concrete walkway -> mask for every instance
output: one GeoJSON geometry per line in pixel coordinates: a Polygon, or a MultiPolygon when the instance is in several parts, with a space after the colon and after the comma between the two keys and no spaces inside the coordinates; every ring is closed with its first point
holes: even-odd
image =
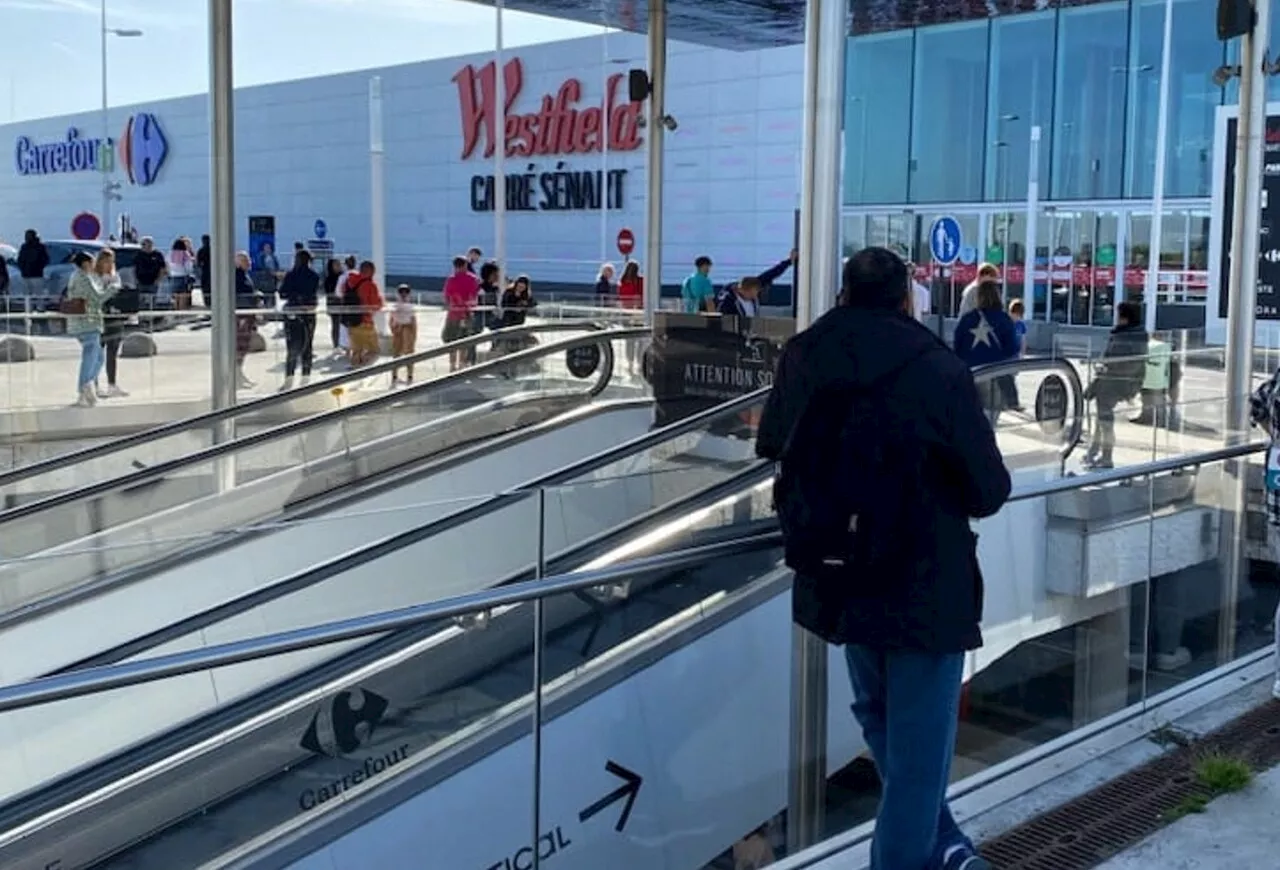
{"type": "Polygon", "coordinates": [[[1099,870],[1273,870],[1280,867],[1280,768],[1274,768],[1257,777],[1254,783],[1243,792],[1224,796],[1211,802],[1203,814],[1190,815],[1167,827],[1135,847],[1099,866],[1099,870]]]}

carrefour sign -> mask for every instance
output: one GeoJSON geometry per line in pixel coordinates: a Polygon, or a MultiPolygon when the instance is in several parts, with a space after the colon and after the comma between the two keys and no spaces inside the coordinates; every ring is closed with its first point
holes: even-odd
{"type": "Polygon", "coordinates": [[[42,143],[25,136],[19,137],[15,144],[15,169],[20,176],[32,176],[88,172],[110,172],[114,170],[117,151],[130,182],[136,185],[145,186],[155,183],[168,151],[167,140],[157,118],[149,113],[140,113],[129,117],[120,140],[84,136],[78,128],[71,126],[63,140],[42,143]]]}

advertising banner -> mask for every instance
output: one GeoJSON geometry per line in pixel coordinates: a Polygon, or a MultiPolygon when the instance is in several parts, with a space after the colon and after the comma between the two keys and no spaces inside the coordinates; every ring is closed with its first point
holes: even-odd
{"type": "MultiPolygon", "coordinates": [[[[654,336],[646,361],[646,373],[655,395],[655,426],[663,426],[735,398],[772,385],[774,373],[783,344],[794,333],[794,321],[789,318],[746,318],[712,315],[659,312],[655,315],[654,336]]],[[[754,429],[754,421],[744,417],[727,428],[754,429]]]]}
{"type": "Polygon", "coordinates": [[[276,251],[276,228],[274,216],[252,216],[248,218],[249,240],[249,250],[255,269],[262,269],[262,259],[264,252],[270,254],[276,251]]]}
{"type": "MultiPolygon", "coordinates": [[[[1259,228],[1259,258],[1257,276],[1256,319],[1261,320],[1280,320],[1280,207],[1280,116],[1269,106],[1265,129],[1265,140],[1262,173],[1262,210],[1259,228]]],[[[1233,224],[1235,163],[1237,142],[1238,118],[1230,117],[1226,121],[1220,160],[1224,160],[1221,194],[1221,255],[1218,279],[1219,301],[1218,316],[1226,319],[1229,299],[1230,249],[1233,224]]]]}

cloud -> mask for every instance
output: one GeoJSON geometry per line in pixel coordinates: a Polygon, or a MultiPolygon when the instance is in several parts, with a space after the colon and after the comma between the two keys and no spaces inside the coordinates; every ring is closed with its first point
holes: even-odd
{"type": "MultiPolygon", "coordinates": [[[[187,11],[177,12],[171,8],[143,0],[108,0],[108,16],[111,24],[147,25],[159,29],[170,29],[198,24],[203,21],[203,16],[191,14],[187,11]]],[[[58,15],[67,14],[97,18],[101,15],[101,2],[97,0],[0,0],[0,10],[7,10],[58,15]]]]}

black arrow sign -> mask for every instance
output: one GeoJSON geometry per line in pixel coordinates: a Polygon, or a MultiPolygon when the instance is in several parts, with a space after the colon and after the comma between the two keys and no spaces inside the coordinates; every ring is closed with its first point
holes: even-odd
{"type": "Polygon", "coordinates": [[[579,821],[584,823],[615,803],[625,799],[625,804],[615,826],[616,832],[622,832],[628,821],[643,781],[641,776],[612,761],[606,761],[606,771],[623,780],[624,784],[580,812],[579,821]]]}

